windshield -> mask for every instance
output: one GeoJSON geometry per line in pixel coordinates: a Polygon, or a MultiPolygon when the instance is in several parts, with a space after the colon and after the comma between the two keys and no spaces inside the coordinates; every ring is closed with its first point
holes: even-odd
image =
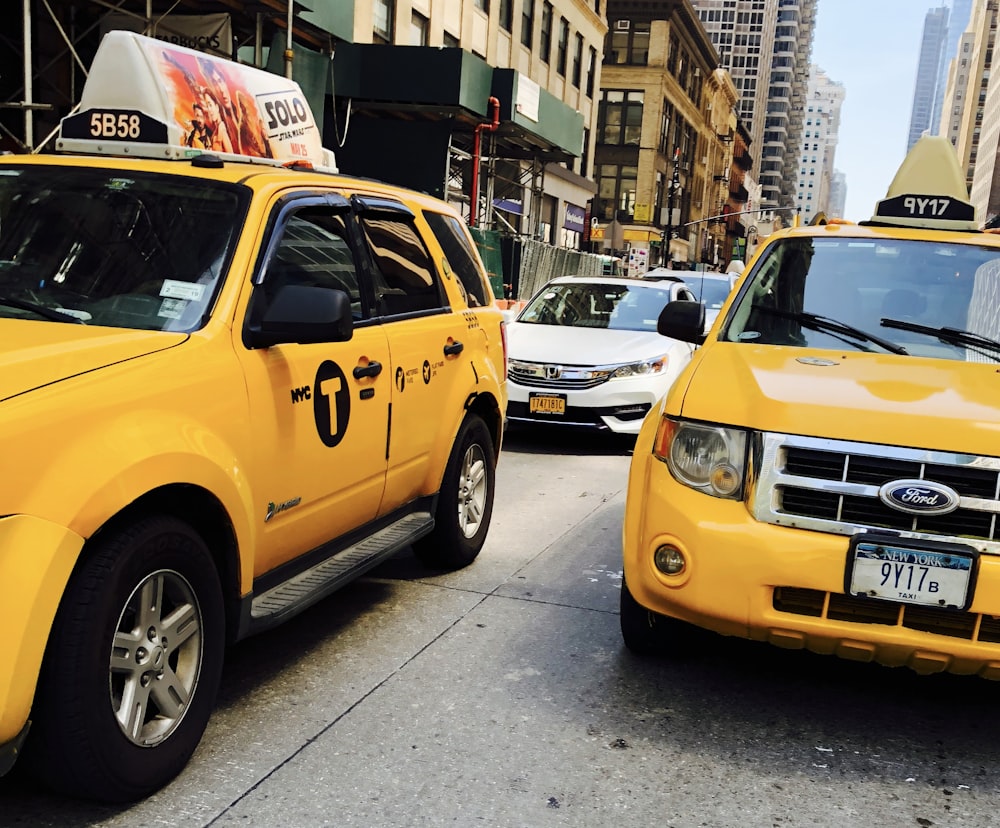
{"type": "Polygon", "coordinates": [[[720,309],[728,297],[731,290],[731,280],[727,277],[708,277],[700,278],[696,276],[684,278],[685,283],[694,294],[697,299],[705,304],[707,309],[720,309]]]}
{"type": "Polygon", "coordinates": [[[530,301],[517,319],[518,323],[641,331],[655,331],[659,314],[672,297],[669,287],[665,289],[654,285],[583,282],[550,284],[530,301]]]}
{"type": "Polygon", "coordinates": [[[217,290],[249,201],[245,188],[187,177],[154,175],[116,170],[32,166],[0,169],[0,318],[44,319],[114,327],[172,331],[187,331],[202,326],[217,290]]]}
{"type": "Polygon", "coordinates": [[[895,349],[897,353],[966,361],[1000,361],[1000,248],[931,241],[797,238],[776,242],[756,265],[719,337],[725,341],[789,345],[813,348],[882,351],[895,349]]]}

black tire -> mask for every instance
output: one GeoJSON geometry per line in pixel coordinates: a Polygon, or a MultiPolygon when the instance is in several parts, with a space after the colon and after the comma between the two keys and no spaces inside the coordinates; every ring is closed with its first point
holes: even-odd
{"type": "Polygon", "coordinates": [[[622,636],[626,647],[635,654],[644,656],[663,655],[686,656],[693,652],[697,630],[679,620],[651,611],[639,604],[631,594],[623,579],[620,600],[620,623],[622,636]]]}
{"type": "Polygon", "coordinates": [[[67,795],[113,802],[127,802],[145,797],[165,785],[183,769],[199,742],[212,711],[221,676],[225,639],[223,599],[217,572],[205,543],[189,526],[169,516],[147,517],[100,539],[72,578],[56,615],[40,677],[25,756],[29,769],[44,785],[67,795]]]}
{"type": "Polygon", "coordinates": [[[493,443],[489,430],[480,416],[469,414],[459,430],[448,461],[439,494],[435,517],[435,528],[432,533],[414,544],[414,552],[423,563],[432,568],[453,570],[466,566],[476,558],[485,541],[493,509],[495,480],[495,459],[493,443]]]}

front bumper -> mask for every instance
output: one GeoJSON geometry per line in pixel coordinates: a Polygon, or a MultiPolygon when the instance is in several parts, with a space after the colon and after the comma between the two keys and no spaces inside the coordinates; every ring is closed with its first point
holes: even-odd
{"type": "Polygon", "coordinates": [[[675,482],[665,464],[653,457],[643,434],[632,461],[623,530],[624,574],[630,592],[645,608],[721,633],[858,660],[911,668],[923,674],[944,671],[1000,678],[1000,557],[982,555],[973,601],[967,613],[850,597],[843,593],[849,537],[754,521],[744,503],[711,497],[675,482]],[[688,565],[679,576],[666,576],[653,566],[653,553],[661,544],[672,544],[683,553],[688,565]]]}
{"type": "Polygon", "coordinates": [[[0,774],[10,769],[25,735],[38,676],[53,620],[66,585],[84,542],[82,537],[65,528],[35,517],[15,515],[0,519],[0,774]]]}
{"type": "Polygon", "coordinates": [[[624,434],[638,434],[647,413],[668,390],[673,376],[643,377],[610,380],[594,388],[582,390],[536,387],[508,379],[508,398],[507,417],[509,421],[571,426],[611,431],[624,434]],[[561,414],[530,412],[530,399],[534,394],[565,397],[565,412],[561,414]]]}

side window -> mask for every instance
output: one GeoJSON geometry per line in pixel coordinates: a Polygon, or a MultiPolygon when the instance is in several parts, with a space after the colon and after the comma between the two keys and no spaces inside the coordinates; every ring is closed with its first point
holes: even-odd
{"type": "Polygon", "coordinates": [[[281,238],[267,267],[261,288],[268,304],[282,286],[291,284],[321,287],[341,290],[347,293],[351,301],[354,318],[360,319],[367,315],[363,308],[358,275],[351,249],[348,243],[344,214],[331,213],[327,208],[307,208],[296,213],[287,222],[281,232],[281,238]]]}
{"type": "Polygon", "coordinates": [[[376,213],[366,213],[360,216],[361,228],[370,248],[375,269],[374,286],[377,315],[384,316],[434,310],[443,307],[443,294],[428,251],[412,224],[395,216],[380,215],[376,213]]]}
{"type": "Polygon", "coordinates": [[[426,211],[424,215],[444,253],[449,267],[456,275],[469,307],[479,307],[489,305],[491,293],[468,237],[459,221],[454,217],[426,211]]]}

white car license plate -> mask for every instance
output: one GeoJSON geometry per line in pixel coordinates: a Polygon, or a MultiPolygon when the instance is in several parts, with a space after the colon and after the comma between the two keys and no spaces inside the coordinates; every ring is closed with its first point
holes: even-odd
{"type": "Polygon", "coordinates": [[[975,556],[974,550],[934,549],[918,545],[908,546],[903,539],[888,539],[870,540],[858,535],[852,545],[852,553],[849,559],[849,592],[854,595],[929,606],[965,609],[971,601],[971,587],[975,556]]]}
{"type": "Polygon", "coordinates": [[[566,395],[547,395],[530,393],[529,396],[529,413],[564,415],[566,410],[566,395]]]}

